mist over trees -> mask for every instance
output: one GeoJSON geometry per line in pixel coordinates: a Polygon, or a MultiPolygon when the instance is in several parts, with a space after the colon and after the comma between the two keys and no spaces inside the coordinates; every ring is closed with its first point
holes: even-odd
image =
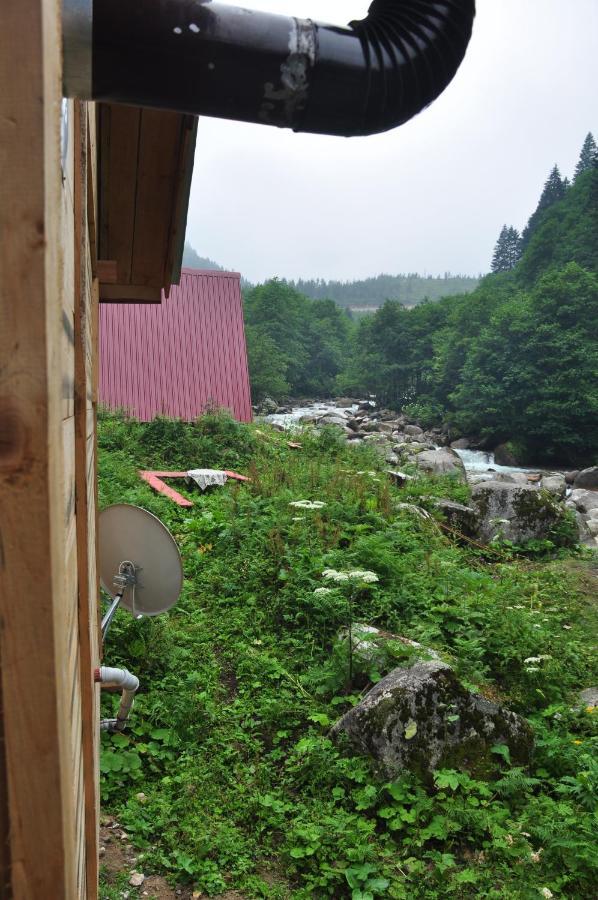
{"type": "Polygon", "coordinates": [[[426,299],[433,300],[446,296],[473,291],[479,282],[479,277],[475,277],[446,273],[442,276],[425,276],[412,273],[395,275],[381,274],[370,278],[354,281],[328,281],[321,279],[300,279],[296,281],[288,281],[289,285],[298,291],[314,299],[331,299],[341,306],[355,309],[378,308],[387,300],[394,300],[408,306],[417,305],[426,299]]]}

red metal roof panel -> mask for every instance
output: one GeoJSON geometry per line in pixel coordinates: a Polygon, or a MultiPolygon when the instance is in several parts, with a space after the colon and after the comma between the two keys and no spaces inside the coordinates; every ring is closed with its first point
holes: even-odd
{"type": "Polygon", "coordinates": [[[251,422],[252,414],[239,273],[183,268],[179,286],[173,285],[168,299],[162,295],[162,304],[148,305],[132,303],[100,303],[100,346],[99,401],[112,409],[121,408],[143,421],[149,421],[159,414],[191,421],[210,406],[227,407],[238,421],[251,422]]]}

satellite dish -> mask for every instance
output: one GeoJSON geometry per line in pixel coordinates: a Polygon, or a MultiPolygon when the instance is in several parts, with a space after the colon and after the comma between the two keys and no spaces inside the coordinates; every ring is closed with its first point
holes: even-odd
{"type": "Polygon", "coordinates": [[[179,550],[170,532],[156,516],[142,508],[127,504],[115,504],[104,509],[99,515],[99,569],[101,585],[114,598],[114,613],[119,603],[135,616],[155,616],[168,610],[176,603],[182,587],[183,573],[179,550]]]}

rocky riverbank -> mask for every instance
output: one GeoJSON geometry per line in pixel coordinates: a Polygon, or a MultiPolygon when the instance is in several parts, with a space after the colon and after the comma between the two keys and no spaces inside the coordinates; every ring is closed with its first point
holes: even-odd
{"type": "MultiPolygon", "coordinates": [[[[496,464],[493,453],[472,449],[469,438],[461,438],[451,442],[449,432],[439,426],[426,430],[410,417],[377,407],[373,400],[344,397],[331,401],[305,402],[297,406],[280,407],[270,400],[258,410],[271,425],[284,430],[305,426],[319,427],[332,426],[338,429],[351,444],[372,444],[390,468],[389,475],[398,466],[410,467],[432,475],[451,475],[468,481],[472,488],[472,505],[462,509],[460,525],[488,541],[498,537],[516,542],[535,540],[563,530],[565,521],[564,510],[569,509],[574,514],[581,541],[591,547],[598,547],[598,466],[579,471],[543,470],[496,464]],[[473,516],[477,522],[475,530],[471,524],[473,516]]],[[[454,520],[459,519],[455,509],[450,514],[454,520]]],[[[395,480],[404,473],[394,472],[395,480]]]]}

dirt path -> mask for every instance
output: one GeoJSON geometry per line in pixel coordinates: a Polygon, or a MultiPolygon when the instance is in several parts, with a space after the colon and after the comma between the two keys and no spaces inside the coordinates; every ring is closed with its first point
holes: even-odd
{"type": "MultiPolygon", "coordinates": [[[[149,900],[199,900],[208,896],[201,892],[185,887],[172,888],[162,875],[147,875],[140,885],[131,884],[130,879],[136,874],[143,874],[143,865],[138,859],[136,852],[127,839],[126,833],[116,820],[109,817],[103,817],[100,829],[100,864],[104,872],[104,882],[114,886],[125,872],[127,884],[122,893],[123,900],[145,897],[149,900]]],[[[228,891],[217,896],[216,900],[246,900],[238,891],[228,891]]],[[[100,900],[103,896],[100,888],[100,900]]]]}

